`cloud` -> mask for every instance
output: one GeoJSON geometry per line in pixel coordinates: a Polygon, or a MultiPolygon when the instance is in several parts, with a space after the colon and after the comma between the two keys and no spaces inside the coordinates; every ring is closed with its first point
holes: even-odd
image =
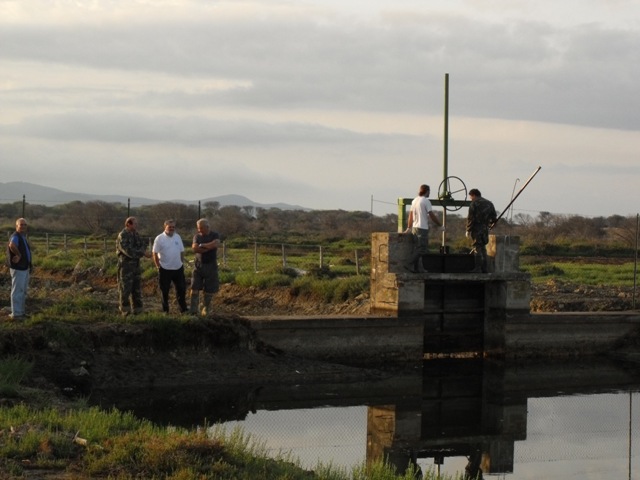
{"type": "Polygon", "coordinates": [[[443,170],[444,73],[450,73],[449,122],[449,173],[482,190],[498,204],[508,203],[516,177],[522,179],[541,164],[544,171],[518,203],[517,208],[594,213],[633,209],[640,120],[636,81],[640,76],[638,6],[626,0],[617,0],[615,6],[601,0],[542,1],[524,5],[503,1],[327,0],[323,2],[138,1],[83,2],[34,0],[29,2],[0,1],[0,104],[0,152],[5,180],[56,182],[53,187],[73,191],[82,188],[141,190],[134,194],[155,198],[177,188],[190,194],[171,197],[198,198],[225,193],[243,194],[263,203],[282,201],[317,208],[370,208],[370,197],[392,204],[399,197],[414,196],[417,183],[440,184],[443,170]],[[582,195],[585,190],[601,191],[602,182],[616,182],[616,199],[582,195]]]}

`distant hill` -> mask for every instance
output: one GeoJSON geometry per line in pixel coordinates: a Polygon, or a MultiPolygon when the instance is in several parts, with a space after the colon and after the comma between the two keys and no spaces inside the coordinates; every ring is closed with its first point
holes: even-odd
{"type": "MultiPolygon", "coordinates": [[[[92,201],[102,201],[110,203],[121,203],[126,205],[129,200],[133,206],[150,205],[164,202],[168,200],[151,199],[142,197],[129,197],[121,195],[103,195],[67,192],[57,189],[25,182],[9,182],[0,184],[0,203],[8,203],[21,202],[25,198],[27,203],[50,206],[77,201],[85,202],[92,201]]],[[[296,205],[291,205],[284,203],[262,204],[240,195],[229,194],[199,200],[203,206],[207,202],[218,202],[220,206],[237,206],[242,207],[249,206],[268,209],[273,208],[284,210],[312,210],[296,205]]],[[[173,199],[168,201],[186,204],[197,204],[198,200],[187,200],[173,199]]]]}

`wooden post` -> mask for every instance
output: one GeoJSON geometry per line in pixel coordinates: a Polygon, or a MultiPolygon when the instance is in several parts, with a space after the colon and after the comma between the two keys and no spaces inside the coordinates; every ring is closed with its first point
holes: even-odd
{"type": "Polygon", "coordinates": [[[258,271],[258,246],[257,242],[254,242],[254,273],[257,273],[258,271]]]}

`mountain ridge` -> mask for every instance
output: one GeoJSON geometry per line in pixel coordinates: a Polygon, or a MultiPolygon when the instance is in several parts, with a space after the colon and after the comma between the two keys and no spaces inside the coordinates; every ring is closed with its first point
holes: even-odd
{"type": "Polygon", "coordinates": [[[0,203],[12,203],[24,200],[29,203],[51,206],[76,201],[101,201],[112,203],[130,204],[136,206],[150,205],[167,202],[194,205],[199,203],[204,204],[208,202],[218,202],[220,206],[230,206],[264,208],[277,208],[283,210],[303,210],[308,211],[313,210],[297,205],[292,205],[280,202],[268,204],[258,203],[244,196],[235,194],[228,194],[197,200],[187,200],[179,199],[161,200],[142,197],[131,197],[123,195],[106,195],[69,192],[51,187],[39,185],[27,182],[13,182],[0,183],[0,203]]]}

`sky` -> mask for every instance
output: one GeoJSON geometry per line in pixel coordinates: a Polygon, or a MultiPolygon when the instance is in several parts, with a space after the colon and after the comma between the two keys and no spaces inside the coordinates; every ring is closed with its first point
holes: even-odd
{"type": "Polygon", "coordinates": [[[640,210],[640,3],[636,0],[232,0],[0,0],[0,182],[24,181],[72,192],[168,199],[198,200],[228,194],[240,194],[260,203],[283,202],[308,208],[371,211],[378,216],[397,212],[397,198],[414,198],[421,183],[429,184],[434,198],[445,176],[457,176],[454,199],[464,195],[464,189],[478,188],[502,212],[540,165],[540,171],[516,199],[512,212],[536,216],[541,212],[583,216],[636,215],[640,210]],[[449,85],[448,117],[445,113],[445,77],[449,85]],[[448,137],[445,142],[445,117],[448,121],[448,137]]]}

